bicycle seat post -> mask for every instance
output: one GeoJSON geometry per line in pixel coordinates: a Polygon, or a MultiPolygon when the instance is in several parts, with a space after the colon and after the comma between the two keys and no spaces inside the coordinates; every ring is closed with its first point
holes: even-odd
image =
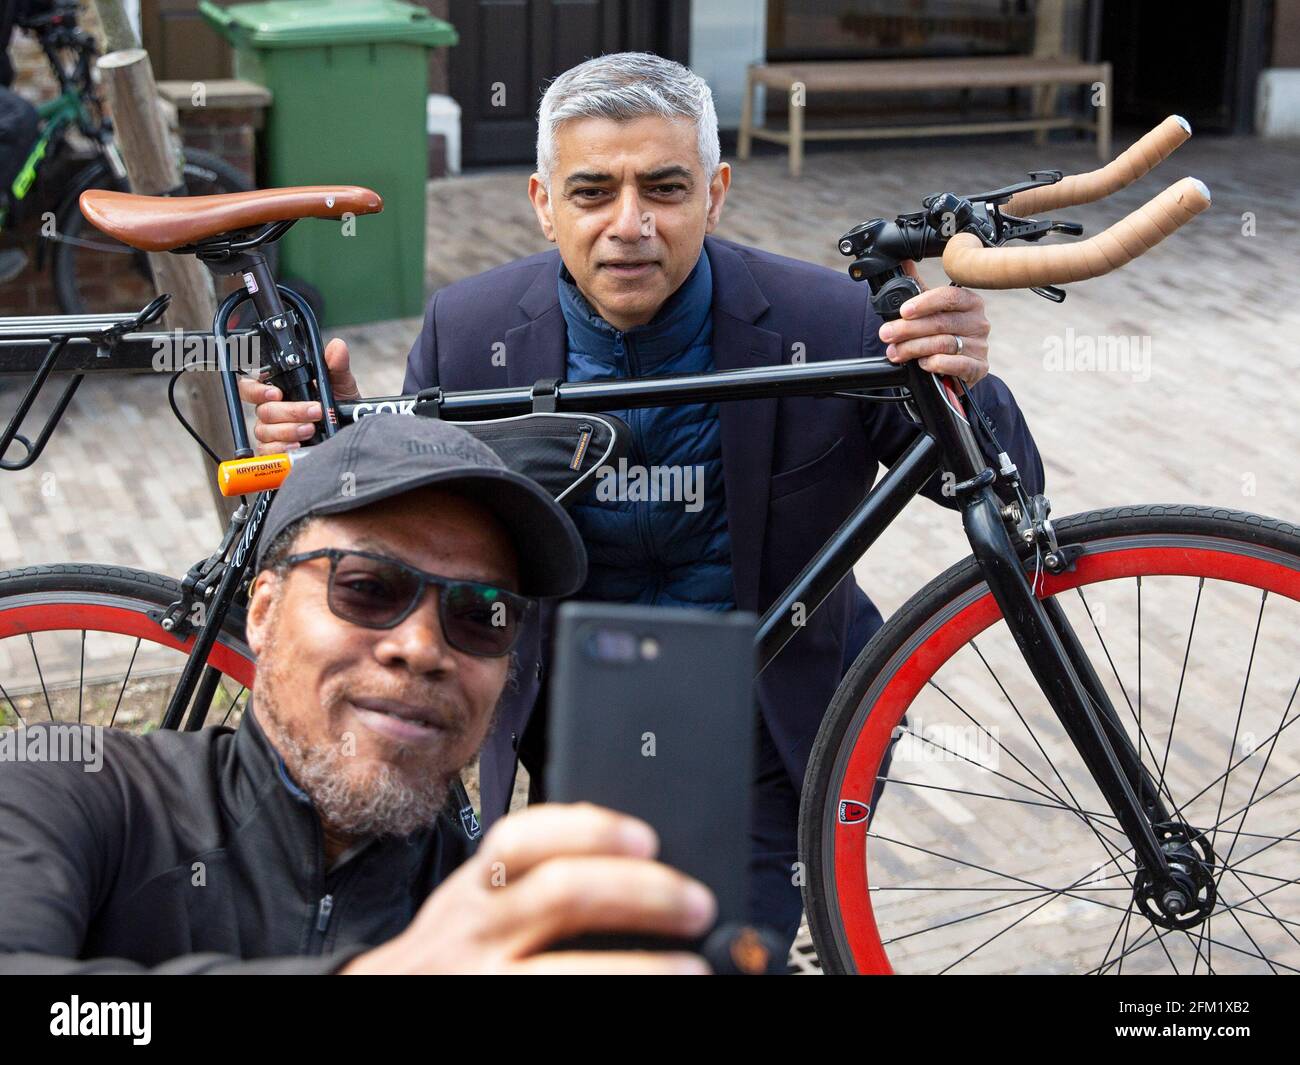
{"type": "MultiPolygon", "coordinates": [[[[258,335],[271,341],[269,357],[261,360],[263,366],[271,367],[267,381],[279,389],[286,401],[312,400],[311,382],[316,353],[304,352],[296,330],[297,321],[294,312],[287,309],[261,243],[278,238],[291,223],[273,223],[250,240],[235,240],[224,236],[176,251],[193,251],[216,275],[241,275],[244,291],[228,299],[219,309],[213,333],[224,340],[226,319],[239,303],[250,299],[255,309],[259,327],[258,335]]],[[[233,392],[233,380],[227,383],[227,393],[233,392]]],[[[238,408],[238,399],[228,395],[228,399],[238,408]]],[[[308,329],[308,336],[314,335],[314,330],[308,329]]]]}

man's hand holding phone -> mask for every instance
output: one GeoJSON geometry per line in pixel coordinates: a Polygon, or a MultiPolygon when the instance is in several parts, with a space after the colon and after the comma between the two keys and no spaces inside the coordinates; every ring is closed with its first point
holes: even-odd
{"type": "Polygon", "coordinates": [[[689,953],[644,951],[547,951],[550,945],[582,935],[604,933],[647,934],[691,938],[703,935],[716,921],[716,903],[710,890],[696,880],[655,860],[659,844],[654,830],[642,820],[588,803],[538,805],[506,817],[488,832],[477,852],[429,897],[404,933],[353,960],[339,971],[345,975],[380,973],[643,974],[708,974],[709,968],[699,956],[689,953]]]}

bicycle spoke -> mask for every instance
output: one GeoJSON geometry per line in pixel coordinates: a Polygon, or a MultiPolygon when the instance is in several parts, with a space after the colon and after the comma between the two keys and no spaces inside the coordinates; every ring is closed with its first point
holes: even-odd
{"type": "MultiPolygon", "coordinates": [[[[1031,727],[1025,719],[1019,708],[978,647],[976,641],[972,638],[970,645],[987,670],[1014,713],[1025,729],[1044,760],[1052,769],[1063,786],[1069,792],[1068,788],[1051,758],[1047,755],[1046,751],[1031,727]]],[[[1070,798],[1078,804],[1078,800],[1071,794],[1070,798]]],[[[1041,784],[1050,791],[1047,785],[1040,780],[1041,784]]]]}
{"type": "MultiPolygon", "coordinates": [[[[1237,715],[1234,725],[1232,740],[1228,749],[1228,760],[1230,768],[1240,728],[1250,676],[1253,665],[1264,608],[1267,598],[1267,591],[1263,591],[1261,598],[1259,610],[1252,640],[1251,649],[1241,693],[1237,715]]],[[[1229,768],[1224,774],[1223,784],[1215,817],[1218,823],[1227,789],[1229,768]]],[[[1217,850],[1217,826],[1210,840],[1212,848],[1217,850]]]]}
{"type": "MultiPolygon", "coordinates": [[[[995,934],[940,971],[939,975],[943,975],[1010,931],[1022,922],[1037,913],[1056,899],[1054,897],[1048,899],[995,934]]],[[[1166,955],[1177,973],[1177,968],[1166,948],[1166,955]]]]}
{"type": "MultiPolygon", "coordinates": [[[[1144,735],[1142,727],[1142,582],[1141,575],[1136,575],[1137,620],[1137,645],[1136,649],[1137,657],[1137,728],[1139,736],[1144,735]]],[[[1137,748],[1138,764],[1137,771],[1132,782],[1132,786],[1135,794],[1141,795],[1139,784],[1143,770],[1141,742],[1137,748]]]]}
{"type": "MultiPolygon", "coordinates": [[[[1163,941],[1167,936],[1176,934],[1181,931],[1185,933],[1188,930],[1166,929],[1157,932],[1154,939],[1148,943],[1143,941],[1156,930],[1157,926],[1149,925],[1127,951],[1101,966],[1086,973],[1083,975],[1104,975],[1106,968],[1122,963],[1122,959],[1133,954],[1139,950],[1157,943],[1164,947],[1163,941]]],[[[1215,940],[1207,936],[1206,942],[1215,944],[1260,960],[1268,960],[1232,945],[1215,940]]],[[[1197,948],[1197,957],[1207,957],[1207,968],[1209,965],[1208,954],[1203,956],[1197,948]]],[[[1168,951],[1165,947],[1165,953],[1168,958],[1168,951]]]]}
{"type": "MultiPolygon", "coordinates": [[[[937,748],[959,760],[979,768],[1041,797],[1056,799],[1060,808],[1073,812],[1101,839],[1100,835],[1092,824],[1087,814],[1077,807],[1070,807],[1062,801],[1052,792],[1043,793],[1025,783],[966,757],[958,752],[953,751],[937,741],[913,731],[910,727],[902,726],[904,731],[918,740],[937,748]]],[[[1104,841],[1102,849],[1108,849],[1104,841]]],[[[909,783],[900,779],[899,783],[909,783]]],[[[893,781],[897,778],[885,778],[893,781]]]]}
{"type": "MultiPolygon", "coordinates": [[[[1075,588],[1083,604],[1092,626],[1128,708],[1130,716],[1136,721],[1138,732],[1138,741],[1136,748],[1140,767],[1142,763],[1142,748],[1144,744],[1154,763],[1155,753],[1141,727],[1140,715],[1136,713],[1126,688],[1121,679],[1117,668],[1084,595],[1080,586],[1075,588]]],[[[1158,791],[1163,794],[1171,806],[1176,805],[1173,797],[1167,788],[1161,788],[1158,781],[1158,791]]],[[[1099,715],[1104,713],[1103,709],[1088,692],[1090,701],[1099,715]]],[[[1117,719],[1115,723],[1119,728],[1119,723],[1117,719]]]]}
{"type": "Polygon", "coordinates": [[[85,644],[86,634],[84,628],[80,634],[80,650],[78,696],[77,720],[80,725],[83,720],[84,683],[85,663],[85,644]]]}
{"type": "Polygon", "coordinates": [[[900,726],[906,734],[913,736],[916,740],[934,747],[950,755],[956,759],[977,767],[993,775],[1042,798],[1059,799],[1054,794],[1041,792],[1027,784],[988,766],[984,766],[960,753],[952,750],[939,742],[915,732],[908,726],[900,726]]]}
{"type": "MultiPolygon", "coordinates": [[[[1175,818],[1180,817],[1184,809],[1214,787],[1214,785],[1225,779],[1228,774],[1253,757],[1260,748],[1256,748],[1256,751],[1248,755],[1244,756],[1226,772],[1217,776],[1198,791],[1181,805],[1175,805],[1171,813],[1175,818]]],[[[1277,735],[1282,731],[1300,719],[1300,714],[1299,712],[1279,729],[1269,736],[1265,738],[1265,742],[1277,735]]],[[[1296,778],[1299,774],[1295,774],[1282,784],[1288,783],[1296,778]]],[[[1275,788],[1267,794],[1271,794],[1278,789],[1275,788]]]]}
{"type": "Polygon", "coordinates": [[[1158,782],[1158,791],[1164,791],[1167,764],[1181,699],[1200,602],[1205,580],[1202,576],[1198,581],[1198,586],[1181,669],[1163,756],[1161,760],[1158,782]]]}
{"type": "Polygon", "coordinates": [[[1051,787],[1044,781],[1017,756],[983,727],[950,695],[931,679],[929,683],[981,732],[988,736],[998,748],[1006,753],[1059,802],[1064,806],[1064,801],[1052,791],[1051,787]]]}
{"type": "MultiPolygon", "coordinates": [[[[1069,893],[1085,880],[1081,879],[1063,889],[1057,889],[1025,878],[1002,872],[921,846],[884,836],[872,834],[869,839],[890,843],[936,857],[955,864],[1016,882],[1045,893],[1058,894],[1068,894],[1072,897],[1078,897],[1069,893]]],[[[1109,904],[1086,898],[1082,900],[1112,908],[1116,908],[1109,904]]]]}
{"type": "Polygon", "coordinates": [[[128,684],[133,667],[143,638],[137,637],[125,675],[112,712],[110,717],[109,728],[114,726],[118,711],[128,684]]]}
{"type": "Polygon", "coordinates": [[[26,634],[32,654],[42,692],[44,697],[48,715],[51,722],[55,721],[49,696],[36,651],[33,637],[30,632],[26,634]]]}
{"type": "Polygon", "coordinates": [[[1232,867],[1232,871],[1241,876],[1248,876],[1275,881],[1284,886],[1296,884],[1300,884],[1300,878],[1287,878],[1238,868],[1240,867],[1232,867]]]}
{"type": "MultiPolygon", "coordinates": [[[[1059,803],[1039,802],[1028,799],[1022,799],[933,784],[904,780],[897,778],[876,776],[878,782],[940,791],[977,798],[985,798],[990,800],[1057,810],[1074,814],[1082,814],[1088,818],[1096,817],[1117,820],[1113,814],[1082,810],[1059,803]]],[[[1119,831],[1118,826],[1105,825],[1108,830],[1119,831]]]]}
{"type": "Polygon", "coordinates": [[[4,687],[0,682],[0,696],[2,696],[14,715],[23,727],[26,727],[27,723],[4,687]]]}
{"type": "Polygon", "coordinates": [[[1255,947],[1259,957],[1263,959],[1276,976],[1276,970],[1272,962],[1264,956],[1263,952],[1253,937],[1243,924],[1232,906],[1226,904],[1221,907],[1216,907],[1215,913],[1227,912],[1249,941],[1255,947]]]}
{"type": "MultiPolygon", "coordinates": [[[[1259,770],[1239,826],[1233,837],[1227,853],[1223,859],[1224,869],[1231,869],[1231,858],[1237,842],[1243,833],[1246,817],[1261,784],[1277,741],[1275,733],[1272,739],[1268,741],[1269,749],[1259,770]]],[[[1295,699],[1296,689],[1293,689],[1290,699],[1282,712],[1281,716],[1283,723],[1295,699]]],[[[1297,688],[1300,688],[1300,680],[1297,680],[1297,688]]]]}
{"type": "Polygon", "coordinates": [[[221,723],[224,727],[228,721],[231,715],[234,711],[240,697],[247,691],[246,687],[241,685],[239,692],[233,698],[225,714],[221,723]]]}
{"type": "MultiPolygon", "coordinates": [[[[1123,937],[1121,947],[1121,957],[1120,967],[1122,970],[1122,959],[1128,944],[1129,931],[1133,910],[1132,906],[1128,906],[1125,911],[1121,924],[1123,932],[1123,937]]],[[[1103,958],[1103,966],[1108,958],[1120,931],[1120,927],[1117,927],[1116,932],[1111,941],[1103,958]]]]}
{"type": "MultiPolygon", "coordinates": [[[[1031,887],[1020,888],[1004,887],[961,887],[930,885],[914,885],[910,886],[871,886],[871,893],[895,891],[905,891],[909,892],[920,891],[979,892],[1012,892],[1017,891],[1043,893],[1031,887]]],[[[1098,891],[1129,891],[1127,887],[1082,887],[1077,890],[1098,891]]],[[[1051,889],[1058,894],[1066,889],[1051,889]]]]}
{"type": "Polygon", "coordinates": [[[908,932],[888,940],[882,940],[882,945],[892,945],[903,941],[926,932],[935,931],[997,912],[1018,905],[1037,900],[1046,894],[1051,896],[1052,892],[1039,892],[1026,899],[1018,899],[972,914],[952,919],[930,927],[912,932],[908,932]]]}

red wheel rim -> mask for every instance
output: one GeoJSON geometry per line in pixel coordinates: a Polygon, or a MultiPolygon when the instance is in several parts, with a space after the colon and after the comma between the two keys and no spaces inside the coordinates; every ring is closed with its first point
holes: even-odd
{"type": "MultiPolygon", "coordinates": [[[[958,649],[1002,618],[991,592],[986,592],[957,613],[919,645],[885,685],[852,746],[839,786],[829,798],[837,810],[843,802],[855,809],[869,796],[893,731],[922,687],[958,649]]],[[[1278,563],[1208,548],[1190,547],[1145,547],[1114,550],[1080,556],[1073,571],[1055,576],[1043,573],[1039,587],[1040,599],[1082,585],[1126,577],[1149,576],[1179,576],[1202,577],[1270,591],[1300,602],[1300,572],[1278,563]]],[[[839,918],[858,973],[887,974],[894,972],[883,946],[872,907],[868,880],[867,817],[843,820],[835,818],[833,874],[839,918]]]]}
{"type": "MultiPolygon", "coordinates": [[[[44,603],[0,608],[0,638],[46,631],[79,631],[104,632],[138,638],[185,653],[193,646],[193,638],[178,639],[137,609],[94,603],[44,603]]],[[[208,663],[251,691],[255,675],[255,663],[251,658],[218,640],[209,654],[208,663]]]]}

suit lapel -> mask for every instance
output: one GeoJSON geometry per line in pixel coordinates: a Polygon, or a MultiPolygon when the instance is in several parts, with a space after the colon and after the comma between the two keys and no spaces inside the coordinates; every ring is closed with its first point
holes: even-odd
{"type": "Polygon", "coordinates": [[[530,320],[507,331],[504,338],[507,381],[510,386],[530,385],[542,378],[565,378],[567,359],[567,341],[565,321],[559,304],[558,285],[560,257],[556,252],[552,269],[538,270],[538,275],[519,301],[519,306],[530,320]]]}
{"type": "MultiPolygon", "coordinates": [[[[753,611],[759,610],[760,578],[767,514],[777,403],[774,399],[723,402],[719,404],[727,516],[732,549],[733,578],[737,607],[753,611]]],[[[753,324],[770,305],[737,252],[720,241],[706,237],[705,248],[710,257],[714,286],[713,321],[713,351],[715,368],[720,371],[759,366],[774,366],[782,362],[782,335],[753,324]]]]}

